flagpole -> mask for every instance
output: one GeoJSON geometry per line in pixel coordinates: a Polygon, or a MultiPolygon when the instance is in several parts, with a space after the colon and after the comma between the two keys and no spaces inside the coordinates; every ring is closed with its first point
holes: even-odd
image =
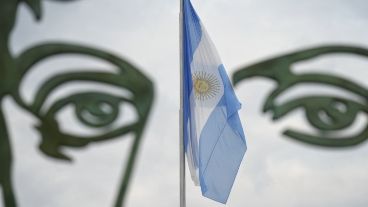
{"type": "Polygon", "coordinates": [[[179,154],[180,168],[180,207],[186,207],[186,197],[185,176],[185,152],[184,148],[183,125],[183,6],[183,0],[180,0],[180,4],[179,25],[179,43],[180,53],[179,51],[180,59],[180,97],[179,128],[179,150],[180,156],[179,154]]]}

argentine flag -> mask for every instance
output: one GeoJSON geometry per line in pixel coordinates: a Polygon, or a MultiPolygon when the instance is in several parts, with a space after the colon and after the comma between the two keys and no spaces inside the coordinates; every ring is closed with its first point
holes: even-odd
{"type": "Polygon", "coordinates": [[[215,48],[192,5],[190,0],[184,0],[183,4],[182,19],[182,28],[183,76],[183,127],[184,145],[189,167],[193,181],[198,185],[200,185],[203,196],[225,204],[228,198],[241,162],[247,148],[244,134],[238,113],[241,105],[237,99],[227,75],[215,48]]]}

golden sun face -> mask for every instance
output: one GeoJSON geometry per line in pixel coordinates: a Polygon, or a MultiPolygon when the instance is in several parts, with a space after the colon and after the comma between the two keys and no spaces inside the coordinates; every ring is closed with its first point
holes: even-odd
{"type": "Polygon", "coordinates": [[[199,72],[195,72],[192,77],[193,81],[193,86],[195,93],[196,100],[197,99],[202,101],[207,100],[213,98],[220,92],[220,82],[215,75],[201,71],[199,72]]]}

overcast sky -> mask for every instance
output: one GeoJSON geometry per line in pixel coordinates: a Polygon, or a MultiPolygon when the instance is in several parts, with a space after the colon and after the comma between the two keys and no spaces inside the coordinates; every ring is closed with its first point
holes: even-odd
{"type": "MultiPolygon", "coordinates": [[[[65,41],[88,45],[107,50],[127,59],[141,69],[155,82],[156,96],[154,106],[144,136],[126,206],[131,207],[146,207],[150,206],[169,207],[179,206],[178,121],[179,99],[179,33],[179,1],[167,0],[83,0],[70,3],[43,2],[44,11],[42,22],[35,22],[29,10],[22,5],[18,11],[18,21],[11,40],[11,47],[14,54],[18,54],[27,47],[43,41],[65,41]]],[[[241,84],[235,90],[243,105],[240,114],[247,138],[248,148],[227,205],[231,207],[247,206],[252,207],[274,206],[279,207],[323,207],[327,206],[342,207],[350,206],[365,207],[368,203],[368,167],[367,163],[368,149],[367,143],[355,148],[333,150],[311,147],[281,136],[282,129],[292,126],[311,129],[301,110],[274,124],[269,114],[262,114],[261,109],[264,100],[275,85],[268,80],[255,79],[241,84]]],[[[217,47],[229,75],[241,67],[272,56],[304,48],[333,43],[357,45],[368,48],[368,2],[364,0],[310,0],[306,1],[284,0],[191,0],[217,47]]],[[[33,127],[38,121],[21,110],[10,97],[5,104],[16,159],[14,177],[20,207],[76,207],[85,206],[92,207],[111,206],[132,136],[98,145],[93,145],[84,150],[67,150],[74,159],[73,165],[46,158],[36,150],[40,137],[33,127]]],[[[297,69],[304,72],[315,70],[331,72],[354,80],[368,88],[368,60],[349,55],[336,55],[299,65],[297,69]]],[[[85,64],[105,67],[109,65],[70,56],[39,65],[38,71],[28,77],[28,84],[22,87],[24,96],[30,100],[42,79],[51,76],[50,66],[55,72],[85,64]]],[[[187,182],[187,207],[219,207],[223,205],[204,198],[188,177],[187,182]]],[[[357,118],[356,129],[366,126],[368,119],[364,113],[357,118]]],[[[72,130],[82,130],[73,125],[72,130]]]]}

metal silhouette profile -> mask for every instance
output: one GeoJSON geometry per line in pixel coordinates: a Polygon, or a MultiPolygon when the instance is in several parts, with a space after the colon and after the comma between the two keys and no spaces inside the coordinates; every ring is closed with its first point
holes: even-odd
{"type": "Polygon", "coordinates": [[[345,147],[358,145],[364,142],[368,137],[368,124],[362,131],[350,136],[331,137],[329,133],[345,129],[353,124],[358,114],[363,113],[367,118],[368,112],[368,90],[362,86],[346,78],[328,74],[312,73],[295,74],[291,69],[292,64],[329,54],[334,54],[338,53],[358,55],[362,57],[368,57],[368,50],[364,48],[349,46],[344,46],[334,45],[332,46],[324,46],[303,50],[280,56],[245,67],[239,70],[233,74],[233,81],[235,85],[250,78],[257,77],[262,77],[272,79],[277,83],[277,87],[268,96],[263,107],[263,112],[273,112],[273,120],[278,120],[298,108],[303,108],[307,119],[311,126],[319,131],[318,135],[312,135],[292,129],[287,129],[282,133],[288,137],[309,144],[327,147],[345,147]],[[276,99],[292,88],[305,83],[319,84],[326,86],[331,86],[337,89],[347,91],[354,94],[359,97],[360,102],[335,96],[314,95],[303,97],[299,97],[285,103],[277,104],[276,99]]]}
{"type": "MultiPolygon", "coordinates": [[[[15,57],[9,50],[9,39],[14,26],[18,7],[22,3],[27,4],[37,19],[41,20],[41,0],[1,0],[0,5],[0,98],[1,104],[6,96],[11,96],[17,104],[38,119],[40,124],[36,127],[41,137],[39,149],[46,156],[61,160],[69,161],[73,159],[62,152],[62,148],[70,147],[75,148],[81,148],[93,143],[98,143],[106,140],[119,138],[128,133],[134,133],[134,140],[118,191],[114,205],[116,207],[122,206],[129,183],[144,129],[153,100],[153,83],[133,65],[121,58],[108,52],[84,46],[64,43],[52,43],[36,45],[23,51],[19,56],[15,57]],[[37,64],[52,57],[56,57],[66,54],[83,55],[109,63],[118,69],[118,73],[98,72],[85,72],[76,70],[53,76],[44,83],[37,92],[33,104],[26,103],[20,93],[20,85],[24,78],[32,69],[37,64]],[[62,108],[68,105],[74,105],[76,116],[81,123],[92,128],[107,128],[119,117],[119,108],[120,104],[131,104],[137,112],[137,120],[133,123],[108,130],[104,130],[104,133],[94,136],[80,136],[69,134],[61,130],[58,122],[55,117],[62,108]],[[46,111],[41,110],[46,100],[59,86],[76,81],[85,81],[105,84],[124,89],[130,92],[131,96],[127,98],[93,91],[72,94],[57,101],[46,111]]],[[[2,107],[0,110],[0,181],[5,207],[16,207],[17,203],[13,185],[12,170],[13,159],[11,142],[7,130],[7,126],[2,107]]]]}

